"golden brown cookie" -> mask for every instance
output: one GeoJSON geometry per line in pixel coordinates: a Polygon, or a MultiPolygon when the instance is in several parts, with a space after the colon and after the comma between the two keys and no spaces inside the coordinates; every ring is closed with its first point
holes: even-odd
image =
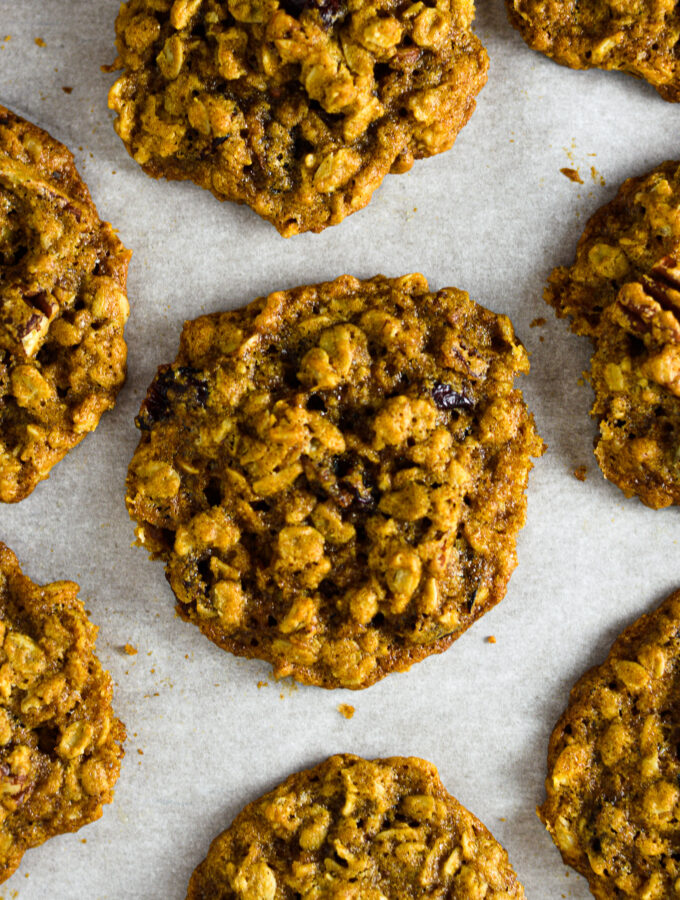
{"type": "Polygon", "coordinates": [[[680,101],[680,70],[678,66],[677,45],[680,34],[680,11],[673,0],[506,0],[510,20],[530,47],[545,54],[561,64],[576,69],[598,68],[624,71],[649,82],[666,101],[680,101]]]}
{"type": "Polygon", "coordinates": [[[111,802],[123,754],[124,727],[111,710],[112,686],[109,674],[103,671],[95,654],[96,627],[90,622],[77,596],[78,586],[65,580],[39,587],[22,574],[16,556],[0,542],[0,882],[8,878],[18,866],[24,852],[61,833],[72,832],[101,817],[103,804],[111,802]]]}
{"type": "Polygon", "coordinates": [[[516,561],[515,540],[525,520],[525,492],[531,459],[544,449],[513,377],[528,370],[528,359],[507,318],[489,312],[452,287],[432,294],[421,274],[361,281],[347,275],[333,282],[274,293],[239,310],[206,316],[185,324],[176,361],[159,369],[136,420],[142,437],[129,469],[126,500],[140,540],[153,557],[162,558],[182,617],[197,624],[212,641],[237,654],[271,661],[277,674],[328,687],[362,688],[447,646],[503,596],[516,561]]]}
{"type": "Polygon", "coordinates": [[[314,768],[293,775],[274,790],[248,805],[212,844],[205,860],[195,869],[189,884],[187,900],[282,900],[286,898],[342,898],[346,900],[417,900],[436,897],[454,900],[520,900],[526,896],[508,860],[507,853],[480,822],[445,791],[434,765],[421,759],[398,757],[368,761],[352,755],[336,755],[314,768]]]}
{"type": "Polygon", "coordinates": [[[605,662],[586,673],[571,691],[569,705],[551,735],[548,760],[547,799],[538,812],[566,861],[588,879],[592,894],[600,900],[671,900],[680,892],[680,591],[674,592],[655,612],[641,617],[617,638],[605,662]]]}
{"type": "Polygon", "coordinates": [[[680,267],[680,162],[666,162],[647,175],[625,181],[615,199],[592,215],[580,240],[573,266],[554,269],[544,296],[560,316],[570,316],[572,331],[590,337],[594,344],[591,377],[596,396],[592,414],[600,422],[595,454],[605,476],[621,488],[627,496],[636,495],[647,505],[656,508],[680,504],[680,267]]]}
{"type": "Polygon", "coordinates": [[[114,126],[132,156],[150,176],[192,180],[220,199],[246,203],[287,237],[308,230],[319,232],[365,206],[388,172],[405,173],[415,160],[448,150],[475,108],[475,97],[486,81],[487,54],[470,29],[475,10],[472,0],[439,0],[436,5],[386,0],[131,0],[123,4],[116,24],[118,56],[116,67],[126,70],[110,89],[109,105],[118,115],[114,126]]]}
{"type": "Polygon", "coordinates": [[[24,499],[64,455],[96,427],[103,412],[112,406],[125,377],[126,349],[122,331],[129,311],[125,290],[129,253],[120,243],[109,224],[101,222],[88,191],[77,172],[70,151],[43,131],[0,106],[0,501],[13,502],[24,499]]]}

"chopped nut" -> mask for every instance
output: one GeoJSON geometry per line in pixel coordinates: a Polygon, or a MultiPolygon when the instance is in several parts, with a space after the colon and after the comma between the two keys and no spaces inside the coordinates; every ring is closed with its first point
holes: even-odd
{"type": "Polygon", "coordinates": [[[597,274],[604,278],[616,279],[625,277],[629,270],[629,265],[628,260],[624,252],[620,248],[601,243],[592,246],[589,252],[588,257],[590,262],[597,274]]]}

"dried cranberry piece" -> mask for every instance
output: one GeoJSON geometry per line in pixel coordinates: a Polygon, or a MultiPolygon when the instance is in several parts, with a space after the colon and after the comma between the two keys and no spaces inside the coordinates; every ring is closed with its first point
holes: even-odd
{"type": "Polygon", "coordinates": [[[168,367],[161,367],[150,387],[139,414],[135,421],[139,429],[150,429],[153,424],[168,417],[174,400],[181,396],[185,398],[185,402],[192,402],[201,407],[205,406],[208,396],[208,386],[206,381],[199,377],[200,371],[189,367],[181,366],[175,369],[168,367]]]}
{"type": "Polygon", "coordinates": [[[346,12],[344,0],[282,0],[282,5],[288,14],[297,18],[304,12],[309,9],[317,9],[325,26],[330,26],[346,12]]]}
{"type": "Polygon", "coordinates": [[[441,410],[447,411],[463,409],[468,411],[474,407],[474,401],[463,391],[457,391],[449,384],[437,381],[432,387],[431,391],[431,395],[437,407],[441,410]]]}

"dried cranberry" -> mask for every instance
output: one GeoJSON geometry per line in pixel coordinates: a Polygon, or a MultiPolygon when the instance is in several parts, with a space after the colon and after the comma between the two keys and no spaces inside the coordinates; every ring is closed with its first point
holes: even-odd
{"type": "Polygon", "coordinates": [[[449,384],[436,381],[431,389],[431,395],[437,407],[441,410],[449,411],[462,409],[469,410],[474,407],[474,401],[463,391],[457,391],[449,384]]]}
{"type": "Polygon", "coordinates": [[[158,372],[148,391],[139,415],[135,420],[138,427],[142,429],[149,429],[154,423],[167,418],[174,400],[182,396],[186,402],[191,402],[201,407],[205,406],[208,396],[208,386],[206,381],[198,377],[201,372],[190,367],[161,367],[158,372]]]}
{"type": "Polygon", "coordinates": [[[309,9],[317,9],[325,26],[330,26],[345,13],[345,3],[341,0],[282,0],[282,5],[288,14],[297,18],[304,12],[309,9]]]}

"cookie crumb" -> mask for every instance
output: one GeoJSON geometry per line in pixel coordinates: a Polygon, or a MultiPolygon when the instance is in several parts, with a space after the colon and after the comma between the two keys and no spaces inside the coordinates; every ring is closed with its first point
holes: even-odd
{"type": "Polygon", "coordinates": [[[606,185],[605,178],[596,170],[595,166],[591,166],[591,177],[594,183],[599,183],[601,187],[606,185]]]}
{"type": "Polygon", "coordinates": [[[493,635],[489,635],[486,639],[488,643],[493,644],[497,643],[496,637],[493,635]]]}
{"type": "Polygon", "coordinates": [[[343,717],[348,720],[352,718],[355,712],[355,708],[351,705],[347,704],[338,704],[338,710],[343,717]]]}
{"type": "Polygon", "coordinates": [[[123,651],[128,655],[132,656],[137,654],[138,650],[130,643],[126,643],[123,647],[123,651]]]}
{"type": "Polygon", "coordinates": [[[46,43],[43,38],[39,37],[35,37],[34,41],[36,45],[42,48],[46,47],[46,43]]]}
{"type": "Polygon", "coordinates": [[[532,320],[530,324],[530,328],[543,327],[547,321],[545,317],[537,317],[532,320]]]}
{"type": "Polygon", "coordinates": [[[269,682],[260,680],[260,681],[257,682],[257,688],[260,689],[263,687],[268,686],[268,683],[269,682]]]}
{"type": "Polygon", "coordinates": [[[579,173],[576,169],[568,167],[564,167],[560,169],[560,172],[573,182],[583,184],[584,182],[579,173]]]}
{"type": "Polygon", "coordinates": [[[573,476],[578,480],[582,482],[586,481],[587,473],[587,465],[580,465],[574,469],[573,476]]]}
{"type": "Polygon", "coordinates": [[[143,750],[138,748],[137,751],[139,755],[144,755],[144,754],[143,750]]]}
{"type": "Polygon", "coordinates": [[[71,86],[62,86],[62,91],[65,93],[70,95],[73,91],[73,87],[71,86]]]}

